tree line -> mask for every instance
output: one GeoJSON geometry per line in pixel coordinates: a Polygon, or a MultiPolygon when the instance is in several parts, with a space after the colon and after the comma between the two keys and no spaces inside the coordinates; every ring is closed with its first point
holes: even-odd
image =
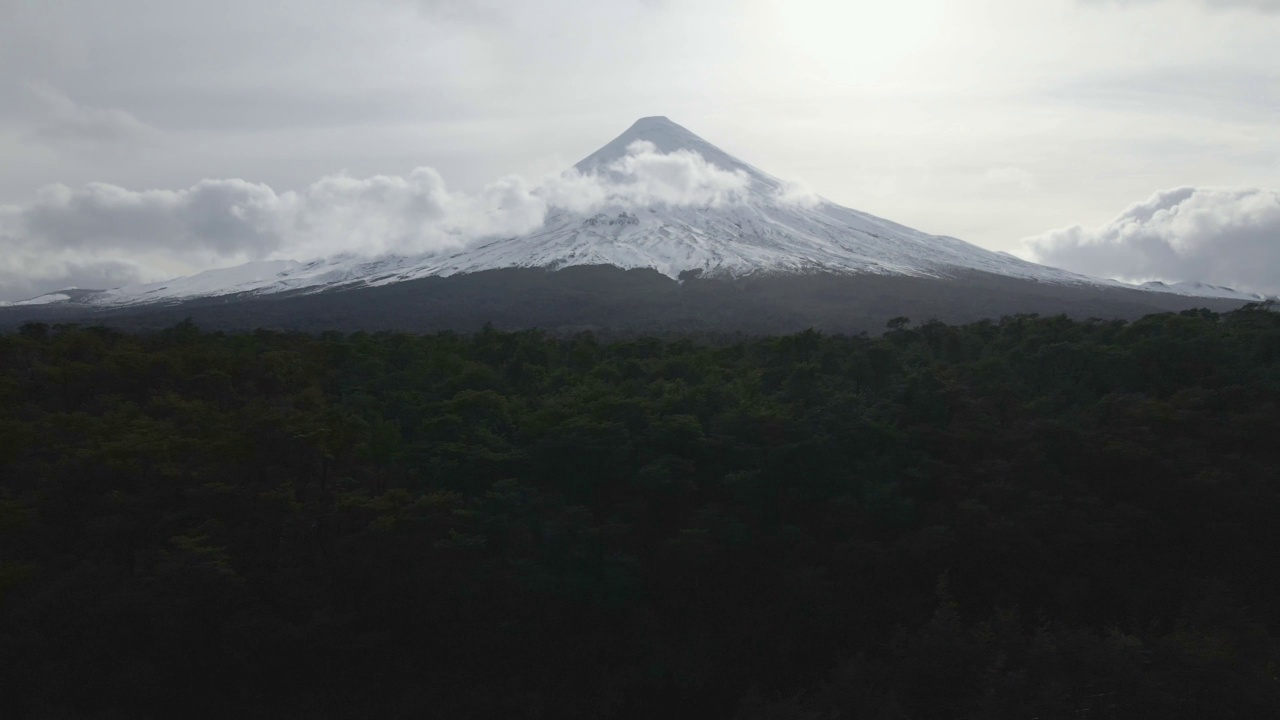
{"type": "Polygon", "coordinates": [[[96,327],[27,325],[0,340],[0,716],[16,718],[627,718],[1176,718],[1280,716],[1280,547],[1272,527],[1280,516],[1280,314],[1255,306],[1224,314],[1196,310],[1128,322],[1021,316],[960,326],[895,320],[881,337],[804,334],[756,338],[651,337],[606,343],[590,333],[558,337],[534,331],[462,334],[206,332],[189,322],[144,335],[96,327]]]}

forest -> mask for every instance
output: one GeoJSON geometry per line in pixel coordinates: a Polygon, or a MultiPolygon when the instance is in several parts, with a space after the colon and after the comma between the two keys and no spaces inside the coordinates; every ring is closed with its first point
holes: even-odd
{"type": "Polygon", "coordinates": [[[604,338],[585,332],[368,333],[212,332],[186,321],[153,333],[30,323],[0,339],[0,716],[17,719],[280,718],[496,718],[979,719],[1280,718],[1280,313],[1259,305],[1221,314],[1201,309],[1128,321],[1023,315],[957,326],[895,318],[881,334],[604,338]]]}

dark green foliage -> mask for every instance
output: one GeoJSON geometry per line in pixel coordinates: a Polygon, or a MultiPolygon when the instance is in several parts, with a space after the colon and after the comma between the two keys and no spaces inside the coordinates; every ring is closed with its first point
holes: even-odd
{"type": "Polygon", "coordinates": [[[13,718],[606,718],[1132,718],[1275,717],[1280,715],[1280,548],[1273,525],[1280,516],[1280,314],[1251,307],[1224,315],[1197,311],[1127,322],[1020,317],[959,327],[897,319],[881,339],[802,334],[717,344],[652,338],[621,342],[485,329],[473,335],[206,333],[188,322],[148,336],[87,327],[29,325],[0,341],[0,717],[13,718]]]}

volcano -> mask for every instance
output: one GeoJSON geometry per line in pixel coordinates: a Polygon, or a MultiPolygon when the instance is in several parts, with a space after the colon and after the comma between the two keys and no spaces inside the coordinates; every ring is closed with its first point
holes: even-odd
{"type": "Polygon", "coordinates": [[[346,255],[308,261],[276,260],[250,263],[163,282],[104,290],[55,293],[3,310],[5,316],[102,312],[115,316],[173,317],[175,311],[222,317],[258,317],[283,326],[361,328],[388,324],[399,329],[466,328],[494,320],[513,327],[667,327],[731,330],[782,330],[816,326],[845,330],[870,329],[887,317],[914,314],[956,321],[1027,312],[1118,317],[1197,306],[1235,307],[1245,298],[1226,287],[1197,298],[1162,287],[1137,287],[1040,265],[953,238],[925,233],[830,201],[800,189],[733,156],[664,116],[645,117],[565,173],[566,186],[591,188],[590,203],[543,188],[548,208],[539,227],[515,236],[481,238],[462,247],[428,254],[368,258],[346,255]]]}

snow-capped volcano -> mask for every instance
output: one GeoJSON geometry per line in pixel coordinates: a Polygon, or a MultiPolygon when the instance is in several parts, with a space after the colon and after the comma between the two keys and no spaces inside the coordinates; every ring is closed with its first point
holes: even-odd
{"type": "Polygon", "coordinates": [[[943,278],[974,272],[1056,285],[1121,288],[1130,286],[1042,266],[953,238],[928,234],[834,203],[791,185],[729,154],[667,118],[658,116],[639,119],[629,129],[535,193],[547,208],[539,227],[518,236],[482,238],[458,249],[413,256],[391,255],[372,259],[349,254],[311,261],[273,260],[205,272],[164,282],[127,286],[75,298],[50,297],[49,302],[85,302],[100,306],[119,306],[241,294],[263,294],[377,286],[434,276],[449,276],[508,268],[544,268],[550,270],[587,265],[653,269],[674,279],[691,270],[709,278],[818,273],[943,278]]]}
{"type": "Polygon", "coordinates": [[[931,235],[812,196],[795,198],[786,183],[728,154],[663,116],[638,120],[629,130],[575,166],[576,171],[590,176],[617,173],[637,143],[650,143],[659,153],[694,155],[743,179],[742,191],[730,198],[707,204],[659,202],[641,208],[620,203],[589,214],[561,211],[550,212],[542,228],[525,236],[481,242],[453,255],[431,258],[413,272],[425,275],[462,273],[505,267],[563,267],[573,265],[612,265],[624,268],[653,268],[674,278],[684,271],[699,270],[709,276],[737,276],[765,272],[830,272],[939,276],[963,269],[1062,283],[1106,283],[1102,281],[1031,263],[1006,254],[989,251],[954,238],[931,235]]]}
{"type": "Polygon", "coordinates": [[[540,228],[519,236],[482,239],[460,249],[423,255],[368,258],[346,255],[306,262],[274,260],[206,272],[165,282],[120,287],[84,299],[98,305],[122,305],[244,293],[258,294],[386,284],[430,276],[444,276],[510,267],[561,268],[578,265],[610,265],[622,268],[652,268],[673,278],[688,270],[710,276],[819,272],[938,276],[969,270],[1054,283],[1106,285],[1110,283],[1031,263],[1003,253],[992,252],[954,238],[931,235],[800,192],[791,185],[727,153],[665,117],[645,117],[569,170],[563,185],[545,189],[549,209],[540,228]]]}

